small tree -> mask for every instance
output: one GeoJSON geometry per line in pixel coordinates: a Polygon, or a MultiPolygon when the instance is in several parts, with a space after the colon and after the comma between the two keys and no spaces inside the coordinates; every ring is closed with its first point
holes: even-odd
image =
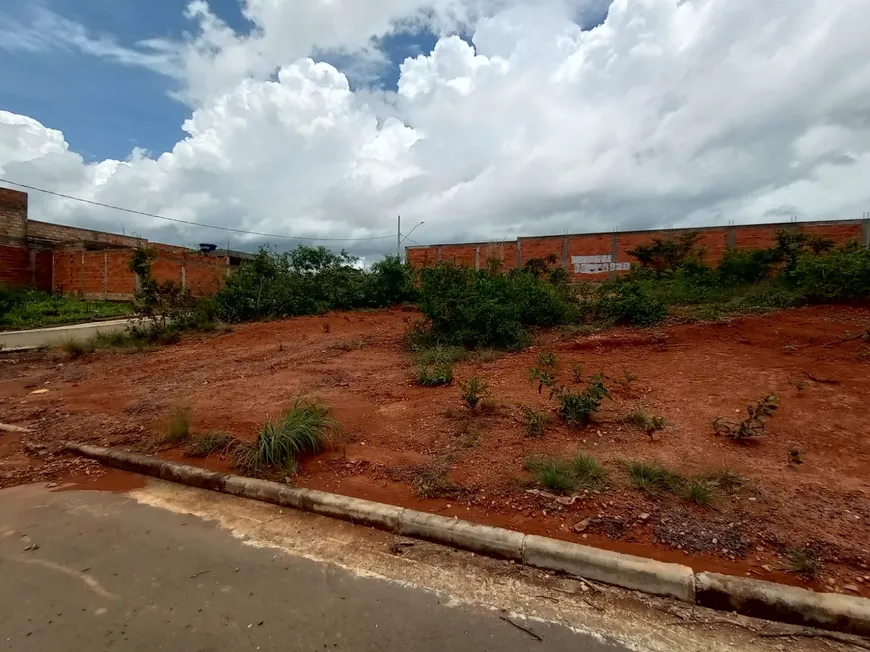
{"type": "Polygon", "coordinates": [[[195,306],[195,300],[189,292],[173,281],[159,282],[152,276],[152,263],[157,257],[156,250],[149,248],[138,248],[133,251],[129,265],[130,270],[138,277],[138,287],[134,295],[134,307],[140,316],[151,321],[153,329],[166,329],[168,323],[175,322],[189,315],[195,306]]]}

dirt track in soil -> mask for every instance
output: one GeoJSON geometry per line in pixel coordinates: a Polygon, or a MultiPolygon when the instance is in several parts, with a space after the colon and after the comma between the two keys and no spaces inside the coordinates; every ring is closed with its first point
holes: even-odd
{"type": "MultiPolygon", "coordinates": [[[[276,416],[302,393],[329,401],[344,426],[344,447],[306,461],[298,484],[690,565],[697,568],[870,596],[870,366],[867,341],[852,338],[870,326],[870,309],[821,306],[735,319],[725,323],[682,325],[650,330],[617,329],[589,337],[555,331],[539,336],[533,348],[491,361],[458,363],[453,387],[421,388],[412,383],[413,366],[401,346],[401,335],[417,315],[399,311],[338,314],[240,326],[228,334],[187,337],[182,344],[139,354],[103,352],[73,360],[56,353],[0,357],[0,422],[31,428],[28,434],[0,432],[0,487],[35,480],[92,482],[105,471],[57,452],[67,439],[150,452],[174,407],[191,407],[195,432],[219,429],[250,439],[267,416],[276,416]],[[595,425],[578,431],[553,420],[543,438],[527,439],[519,420],[521,404],[552,410],[552,403],[529,383],[527,374],[543,349],[558,355],[561,380],[570,384],[572,364],[581,364],[586,374],[605,372],[612,392],[595,425]],[[744,487],[717,495],[713,509],[703,509],[673,496],[652,498],[630,487],[622,460],[657,460],[688,476],[728,467],[749,480],[744,487]],[[581,494],[570,506],[530,492],[523,462],[530,454],[569,455],[579,452],[592,454],[610,470],[610,486],[599,494],[581,494]],[[714,435],[711,423],[716,417],[737,418],[749,402],[772,393],[779,397],[779,409],[762,441],[745,447],[714,435]],[[465,489],[453,499],[418,499],[408,483],[416,466],[447,460],[451,480],[465,489]],[[824,552],[825,572],[821,582],[807,583],[782,571],[784,549],[808,544],[824,552]],[[493,414],[466,417],[457,384],[474,374],[487,379],[496,408],[493,414]],[[669,426],[653,440],[622,422],[620,416],[637,409],[666,417],[669,426]],[[471,422],[479,435],[473,445],[461,434],[471,422]],[[804,464],[789,464],[791,448],[800,449],[804,464]],[[626,371],[638,379],[622,383],[626,371]]],[[[222,461],[211,459],[198,463],[226,468],[222,461]]]]}

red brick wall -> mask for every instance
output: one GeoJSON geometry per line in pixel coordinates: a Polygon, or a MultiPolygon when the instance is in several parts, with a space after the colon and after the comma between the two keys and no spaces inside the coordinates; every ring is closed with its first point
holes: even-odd
{"type": "Polygon", "coordinates": [[[11,246],[0,244],[0,284],[9,287],[19,287],[28,285],[31,277],[30,267],[29,250],[23,247],[11,246]]]}
{"type": "Polygon", "coordinates": [[[35,269],[31,280],[35,281],[35,286],[40,290],[46,292],[52,292],[52,265],[53,253],[49,250],[37,250],[35,253],[35,269]]]}
{"type": "MultiPolygon", "coordinates": [[[[594,273],[576,273],[572,256],[612,256],[614,236],[616,240],[616,256],[611,260],[618,263],[637,263],[627,252],[639,245],[649,243],[655,238],[677,238],[684,232],[698,233],[697,245],[704,250],[704,262],[715,266],[721,259],[729,245],[729,233],[733,238],[733,246],[744,248],[763,248],[775,245],[777,231],[789,228],[831,239],[838,245],[854,240],[863,241],[865,230],[860,220],[831,222],[715,227],[669,231],[665,230],[616,233],[585,234],[562,236],[525,237],[520,239],[521,265],[533,258],[545,258],[551,254],[556,256],[558,264],[562,264],[565,237],[568,241],[568,269],[570,276],[576,280],[602,280],[611,276],[610,272],[594,273]]],[[[479,266],[483,269],[489,256],[503,259],[505,269],[513,269],[517,264],[517,241],[500,243],[435,245],[407,248],[407,260],[414,268],[435,263],[440,260],[453,260],[458,264],[474,266],[479,248],[479,266]]]]}
{"type": "MultiPolygon", "coordinates": [[[[120,300],[131,299],[136,289],[136,279],[129,267],[132,249],[83,252],[79,249],[59,249],[54,251],[54,275],[56,292],[67,294],[82,294],[89,297],[120,300]]],[[[184,279],[187,287],[195,296],[217,292],[225,276],[226,268],[225,259],[204,256],[190,252],[183,254],[158,249],[158,256],[152,263],[152,273],[155,279],[162,282],[173,281],[181,285],[183,281],[182,268],[185,268],[184,279]]]]}
{"type": "Polygon", "coordinates": [[[27,235],[32,238],[60,243],[89,242],[97,242],[129,247],[144,246],[147,240],[140,238],[55,224],[31,220],[27,221],[27,235]]]}

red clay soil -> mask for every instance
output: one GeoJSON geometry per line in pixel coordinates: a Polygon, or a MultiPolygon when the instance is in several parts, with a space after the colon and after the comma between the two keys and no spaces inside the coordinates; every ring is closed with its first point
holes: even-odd
{"type": "MultiPolygon", "coordinates": [[[[196,433],[217,429],[250,439],[267,416],[276,416],[302,393],[329,401],[345,429],[340,449],[307,460],[296,484],[690,565],[697,568],[870,596],[870,342],[858,336],[870,326],[870,309],[815,307],[734,319],[728,322],[669,326],[654,330],[618,329],[587,337],[558,330],[539,336],[533,348],[485,362],[458,363],[453,387],[425,388],[413,385],[413,365],[401,346],[401,335],[418,315],[399,311],[339,314],[241,326],[228,334],[186,337],[182,344],[142,353],[101,352],[71,360],[58,353],[0,357],[0,423],[30,428],[27,434],[0,433],[0,487],[36,480],[56,482],[88,480],[103,473],[90,463],[59,453],[62,441],[71,440],[152,452],[173,408],[190,407],[196,433]],[[528,372],[543,349],[557,354],[561,381],[570,385],[572,365],[580,364],[587,375],[603,371],[612,393],[592,426],[579,430],[560,423],[547,396],[529,383],[528,372]],[[632,488],[622,463],[627,460],[655,460],[689,477],[727,468],[746,478],[743,487],[717,492],[712,509],[704,509],[671,494],[652,497],[632,488]],[[609,471],[609,486],[599,493],[581,493],[573,500],[537,493],[523,465],[533,455],[572,455],[580,451],[598,458],[609,471]],[[711,424],[716,417],[741,418],[748,404],[774,392],[780,406],[759,443],[744,446],[715,435],[711,424]],[[456,492],[449,498],[419,499],[410,484],[422,466],[444,464],[456,492]],[[808,545],[824,558],[822,579],[811,583],[784,571],[786,551],[808,545]],[[462,405],[458,384],[475,374],[488,380],[495,412],[473,415],[462,405]],[[520,421],[522,404],[550,411],[554,417],[542,438],[528,439],[520,421]],[[635,409],[666,417],[668,426],[652,439],[620,419],[635,409]],[[800,450],[801,464],[790,463],[790,449],[800,450]]],[[[196,463],[225,468],[226,462],[210,459],[196,463]]]]}

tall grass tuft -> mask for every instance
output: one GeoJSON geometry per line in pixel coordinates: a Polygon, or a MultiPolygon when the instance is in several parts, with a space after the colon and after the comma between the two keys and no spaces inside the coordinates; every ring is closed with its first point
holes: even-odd
{"type": "Polygon", "coordinates": [[[293,407],[276,420],[268,419],[261,427],[254,442],[239,445],[236,452],[236,465],[248,472],[261,473],[270,469],[281,469],[294,473],[298,466],[299,460],[303,455],[316,453],[328,447],[340,430],[340,425],[330,414],[330,409],[320,401],[299,397],[293,407]]]}

